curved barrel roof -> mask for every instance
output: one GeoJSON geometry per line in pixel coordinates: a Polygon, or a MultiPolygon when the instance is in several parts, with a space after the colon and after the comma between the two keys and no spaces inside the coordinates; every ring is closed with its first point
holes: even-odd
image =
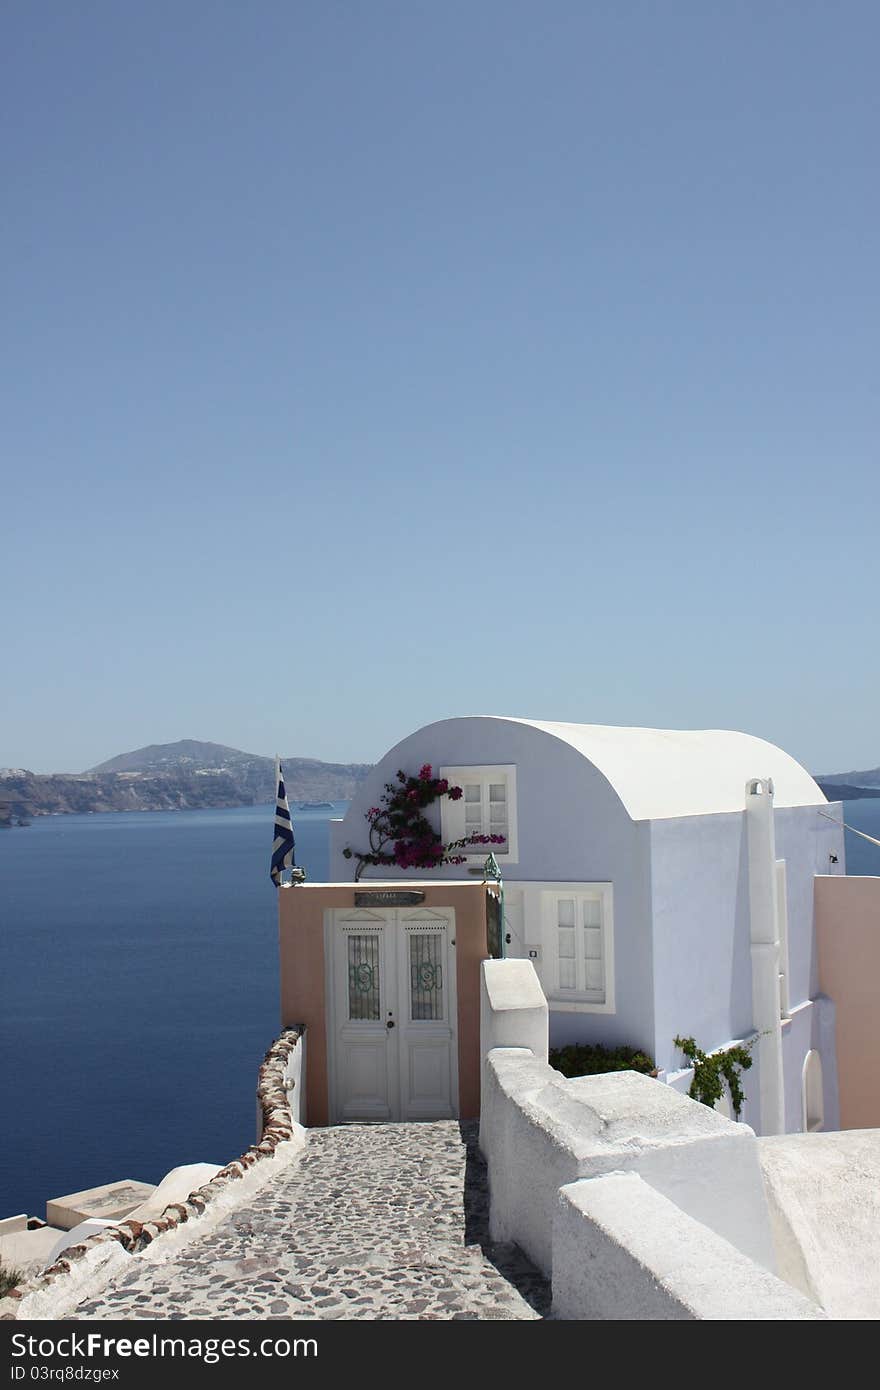
{"type": "Polygon", "coordinates": [[[792,757],[773,744],[751,735],[727,730],[667,730],[553,722],[500,716],[483,716],[531,727],[566,743],[591,762],[610,783],[633,820],[661,819],[743,810],[746,781],[755,778],[773,778],[775,806],[825,805],[828,801],[810,774],[792,757]]]}

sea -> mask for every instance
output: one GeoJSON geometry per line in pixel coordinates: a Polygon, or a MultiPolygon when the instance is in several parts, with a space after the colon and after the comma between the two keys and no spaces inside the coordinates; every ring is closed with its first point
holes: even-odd
{"type": "MultiPolygon", "coordinates": [[[[277,896],[269,875],[275,804],[240,809],[46,816],[0,833],[0,1218],[19,1213],[44,1217],[46,1200],[126,1177],[156,1184],[175,1165],[200,1161],[224,1164],[255,1141],[257,1067],[280,1027],[277,896]]],[[[345,815],[347,801],[319,810],[293,810],[297,855],[311,882],[328,879],[330,818],[345,815]]]]}
{"type": "MultiPolygon", "coordinates": [[[[155,1184],[174,1166],[197,1161],[224,1164],[254,1141],[256,1074],[263,1055],[279,1029],[277,894],[268,874],[274,806],[226,810],[50,816],[0,834],[0,1218],[21,1213],[43,1217],[47,1200],[127,1177],[155,1184]]],[[[312,882],[327,881],[330,820],[345,814],[347,802],[329,808],[293,811],[298,858],[312,882]]],[[[880,848],[846,834],[847,873],[880,875],[880,848]]],[[[842,803],[846,823],[880,839],[879,798],[842,803]]]]}

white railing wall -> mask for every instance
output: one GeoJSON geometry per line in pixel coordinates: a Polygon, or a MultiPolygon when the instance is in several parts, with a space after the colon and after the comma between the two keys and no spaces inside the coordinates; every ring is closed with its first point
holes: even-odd
{"type": "Polygon", "coordinates": [[[491,1238],[518,1244],[553,1282],[554,1308],[559,1317],[714,1317],[713,1308],[724,1306],[728,1317],[823,1317],[819,1307],[776,1278],[771,1232],[754,1134],[653,1079],[629,1071],[568,1081],[548,1065],[537,997],[540,986],[530,961],[486,961],[483,966],[481,1023],[483,1055],[480,1144],[488,1166],[491,1238]],[[696,1278],[676,1283],[674,1262],[664,1269],[664,1248],[696,1262],[696,1278]],[[616,1314],[594,1286],[602,1268],[619,1283],[616,1314]],[[641,1224],[631,1218],[637,1208],[645,1216],[645,1240],[637,1239],[641,1224]],[[717,1283],[724,1268],[734,1272],[734,1282],[717,1283]],[[494,1045],[500,1033],[507,1046],[494,1045]]]}

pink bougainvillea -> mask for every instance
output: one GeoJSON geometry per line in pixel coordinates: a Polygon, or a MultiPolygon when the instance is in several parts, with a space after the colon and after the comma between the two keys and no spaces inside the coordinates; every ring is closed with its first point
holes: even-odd
{"type": "Polygon", "coordinates": [[[361,852],[345,847],[343,856],[357,860],[356,882],[367,865],[390,866],[406,869],[432,869],[444,864],[461,864],[468,858],[462,851],[476,845],[502,844],[504,836],[475,834],[445,845],[424,814],[425,809],[443,795],[454,801],[462,799],[462,787],[450,786],[447,778],[434,778],[431,764],[424,764],[416,777],[399,770],[395,783],[387,783],[379,806],[370,807],[365,815],[369,828],[369,850],[361,852]]]}

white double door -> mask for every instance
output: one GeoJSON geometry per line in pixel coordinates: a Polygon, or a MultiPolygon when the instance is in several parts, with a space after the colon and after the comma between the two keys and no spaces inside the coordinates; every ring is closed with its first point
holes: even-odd
{"type": "Polygon", "coordinates": [[[458,1114],[457,1024],[453,909],[336,910],[330,923],[331,971],[330,1083],[332,1123],[357,1120],[402,1121],[452,1118],[458,1114]]]}

